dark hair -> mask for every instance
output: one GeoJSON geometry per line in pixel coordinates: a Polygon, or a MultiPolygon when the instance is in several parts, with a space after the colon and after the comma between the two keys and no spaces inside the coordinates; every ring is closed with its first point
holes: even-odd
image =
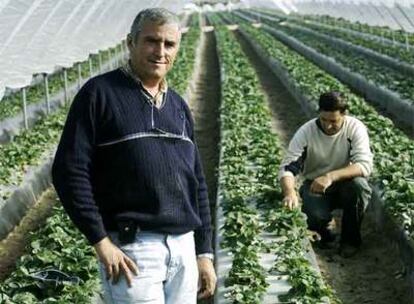
{"type": "Polygon", "coordinates": [[[322,111],[326,111],[331,112],[340,111],[343,115],[347,109],[348,108],[346,100],[343,94],[339,92],[333,91],[332,91],[321,94],[319,100],[319,112],[322,111]]]}

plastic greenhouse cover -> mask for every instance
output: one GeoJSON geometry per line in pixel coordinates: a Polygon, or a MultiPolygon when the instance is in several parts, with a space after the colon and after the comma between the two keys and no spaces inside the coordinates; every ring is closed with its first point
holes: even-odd
{"type": "Polygon", "coordinates": [[[187,1],[164,1],[156,0],[150,1],[126,0],[0,0],[0,101],[4,95],[6,88],[15,89],[21,88],[31,84],[34,74],[45,73],[50,73],[62,67],[71,67],[74,63],[86,60],[91,53],[96,53],[114,46],[124,39],[134,18],[139,11],[147,7],[160,6],[166,7],[177,13],[187,1]]]}

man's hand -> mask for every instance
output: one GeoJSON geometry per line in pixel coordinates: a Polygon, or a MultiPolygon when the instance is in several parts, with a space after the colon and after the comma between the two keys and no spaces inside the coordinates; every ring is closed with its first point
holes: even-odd
{"type": "Polygon", "coordinates": [[[315,179],[312,183],[310,187],[310,191],[314,193],[319,193],[324,194],[327,188],[328,188],[332,185],[333,181],[329,174],[326,174],[315,179]]]}
{"type": "Polygon", "coordinates": [[[94,247],[99,257],[100,261],[104,264],[106,272],[106,276],[107,280],[112,279],[112,283],[115,284],[118,282],[121,272],[125,275],[128,286],[131,287],[132,285],[132,273],[138,276],[138,268],[135,263],[116,246],[114,245],[108,237],[106,237],[94,245],[94,247]]]}
{"type": "Polygon", "coordinates": [[[206,257],[198,257],[197,261],[199,273],[200,289],[198,293],[198,299],[205,299],[211,297],[214,293],[216,285],[217,280],[212,260],[206,257]]]}
{"type": "Polygon", "coordinates": [[[295,178],[294,176],[286,175],[288,176],[283,176],[281,179],[281,184],[284,196],[284,197],[282,201],[284,206],[291,210],[298,207],[299,206],[299,202],[297,194],[295,188],[295,178]]]}
{"type": "Polygon", "coordinates": [[[296,193],[296,191],[293,191],[284,196],[282,203],[283,201],[284,206],[291,210],[298,207],[299,206],[299,202],[298,197],[296,193]]]}

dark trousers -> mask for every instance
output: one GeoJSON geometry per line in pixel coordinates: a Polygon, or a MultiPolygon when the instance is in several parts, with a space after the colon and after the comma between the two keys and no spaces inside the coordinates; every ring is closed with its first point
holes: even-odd
{"type": "Polygon", "coordinates": [[[306,180],[300,189],[300,194],[303,201],[302,211],[307,215],[307,221],[309,229],[318,232],[323,238],[328,232],[327,227],[332,218],[332,211],[335,209],[343,209],[341,239],[341,243],[357,246],[361,245],[361,235],[360,230],[364,212],[371,198],[372,190],[368,183],[366,178],[361,177],[357,177],[352,179],[337,182],[332,185],[326,190],[325,194],[315,194],[309,191],[312,181],[306,180]]]}

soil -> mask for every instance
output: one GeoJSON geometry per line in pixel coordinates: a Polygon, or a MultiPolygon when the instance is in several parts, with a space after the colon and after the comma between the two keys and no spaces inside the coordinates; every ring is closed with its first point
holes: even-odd
{"type": "MultiPolygon", "coordinates": [[[[204,32],[204,46],[200,55],[200,59],[196,64],[196,74],[194,78],[195,89],[190,96],[189,104],[194,116],[195,124],[195,135],[201,158],[206,179],[207,184],[212,215],[213,220],[215,217],[215,207],[217,191],[217,171],[219,159],[220,125],[219,121],[220,93],[220,80],[219,65],[216,50],[216,46],[214,32],[204,32]]],[[[205,301],[198,301],[205,304],[212,303],[212,299],[205,301]]]]}
{"type": "MultiPolygon", "coordinates": [[[[195,83],[195,88],[190,97],[189,104],[192,111],[195,122],[195,136],[201,157],[208,188],[211,210],[214,211],[217,192],[217,170],[219,158],[220,126],[219,120],[220,92],[220,80],[219,65],[216,50],[216,45],[214,36],[214,32],[203,32],[205,45],[203,47],[198,65],[195,70],[197,71],[194,79],[195,83]]],[[[215,218],[213,213],[212,218],[215,218]]]]}
{"type": "MultiPolygon", "coordinates": [[[[314,248],[322,275],[326,281],[336,292],[344,304],[359,304],[364,303],[387,304],[409,304],[409,285],[400,275],[401,267],[398,252],[390,240],[386,239],[382,231],[377,231],[374,224],[370,219],[368,213],[362,227],[363,245],[355,257],[345,259],[339,256],[336,248],[325,250],[314,248]]],[[[235,34],[256,71],[265,94],[273,116],[273,127],[286,144],[297,128],[307,120],[299,105],[295,103],[293,99],[267,65],[259,59],[239,33],[235,34]]],[[[338,229],[340,225],[340,219],[337,217],[338,229]]]]}
{"type": "Polygon", "coordinates": [[[314,249],[319,258],[319,265],[322,273],[330,284],[335,288],[339,297],[343,300],[344,304],[351,303],[394,304],[410,304],[408,291],[410,286],[402,276],[402,268],[399,262],[398,250],[395,245],[384,237],[382,232],[375,229],[375,224],[368,214],[363,223],[362,231],[363,243],[359,253],[353,257],[345,259],[337,254],[337,246],[332,249],[314,249]]]}
{"type": "Polygon", "coordinates": [[[30,232],[35,230],[43,224],[50,214],[55,203],[56,203],[57,199],[56,193],[51,189],[45,191],[35,205],[31,207],[21,221],[7,237],[0,241],[0,282],[6,278],[15,268],[15,264],[19,257],[25,253],[27,253],[25,249],[29,239],[30,232]]]}

